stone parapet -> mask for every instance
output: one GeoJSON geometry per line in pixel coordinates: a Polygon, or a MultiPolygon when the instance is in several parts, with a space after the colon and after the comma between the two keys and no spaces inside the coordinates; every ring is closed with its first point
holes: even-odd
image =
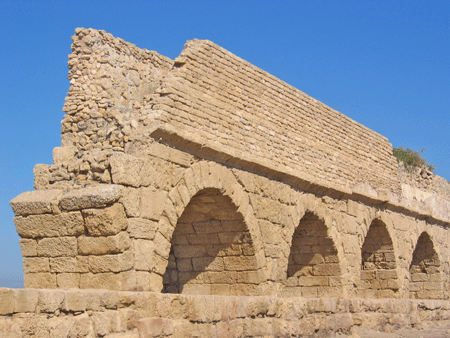
{"type": "Polygon", "coordinates": [[[179,57],[174,60],[174,66],[170,72],[171,76],[164,79],[160,91],[164,96],[156,99],[154,108],[164,112],[161,122],[202,139],[204,144],[220,147],[227,153],[237,152],[256,155],[263,161],[294,170],[300,176],[307,175],[318,181],[353,188],[363,185],[368,185],[375,189],[384,188],[395,192],[399,191],[396,160],[392,155],[392,147],[386,138],[365,127],[222,48],[207,40],[189,40],[179,57]]]}
{"type": "Polygon", "coordinates": [[[69,64],[69,79],[71,84],[64,108],[66,114],[62,122],[62,147],[54,150],[54,164],[46,170],[41,166],[38,187],[69,182],[82,183],[88,181],[110,183],[108,172],[109,158],[116,152],[123,152],[129,142],[144,134],[156,124],[169,125],[176,129],[200,137],[202,143],[220,146],[225,153],[243,152],[255,155],[265,162],[295,171],[300,176],[306,175],[325,184],[330,183],[345,187],[361,189],[367,185],[375,189],[382,188],[398,192],[396,165],[391,146],[385,138],[209,41],[203,40],[190,40],[178,58],[173,61],[155,52],[142,49],[102,31],[90,29],[77,29],[73,41],[69,64]]]}

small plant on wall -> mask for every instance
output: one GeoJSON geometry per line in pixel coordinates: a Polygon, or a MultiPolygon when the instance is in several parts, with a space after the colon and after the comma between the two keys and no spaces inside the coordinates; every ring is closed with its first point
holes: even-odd
{"type": "Polygon", "coordinates": [[[397,161],[403,162],[405,167],[408,171],[412,171],[416,168],[425,168],[434,173],[435,166],[426,162],[425,158],[421,157],[421,153],[425,151],[426,147],[418,152],[408,148],[406,149],[402,146],[397,148],[393,148],[393,154],[397,159],[397,161]]]}

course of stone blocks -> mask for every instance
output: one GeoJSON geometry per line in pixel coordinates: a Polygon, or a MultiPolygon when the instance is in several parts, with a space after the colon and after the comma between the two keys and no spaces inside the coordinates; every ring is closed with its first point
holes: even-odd
{"type": "MultiPolygon", "coordinates": [[[[371,304],[364,312],[378,311],[376,304],[395,304],[396,309],[408,307],[403,313],[409,326],[422,321],[446,321],[448,312],[426,316],[419,299],[437,299],[442,309],[448,309],[450,260],[450,183],[424,170],[406,171],[392,155],[392,148],[387,139],[205,39],[188,41],[180,56],[173,60],[93,29],[76,29],[68,64],[70,87],[63,110],[62,146],[53,149],[53,165],[37,164],[34,170],[36,190],[23,193],[11,201],[23,256],[26,289],[23,294],[6,290],[1,294],[15,301],[16,305],[0,312],[6,316],[0,327],[9,320],[23,328],[13,315],[37,310],[21,311],[21,297],[36,297],[38,308],[43,294],[61,298],[54,310],[60,314],[71,295],[63,290],[90,289],[109,290],[114,297],[156,297],[162,292],[182,310],[186,301],[194,307],[206,301],[236,302],[240,295],[252,302],[269,302],[296,303],[315,298],[338,299],[371,304]],[[390,299],[390,303],[376,303],[379,298],[390,299]],[[62,289],[45,293],[43,289],[62,289]]],[[[184,319],[170,314],[145,314],[131,302],[129,309],[136,323],[150,316],[161,320],[184,319]]],[[[167,330],[153,335],[135,325],[123,337],[172,335],[177,324],[171,321],[167,330]]],[[[360,325],[356,317],[338,309],[348,322],[345,326],[360,325]]],[[[79,290],[72,294],[81,299],[97,293],[79,290]]],[[[80,313],[97,311],[81,301],[80,313]]],[[[36,313],[31,319],[50,323],[36,313]]],[[[303,318],[299,307],[295,322],[303,318]]]]}
{"type": "MultiPolygon", "coordinates": [[[[216,338],[245,337],[340,337],[332,333],[350,333],[346,337],[356,337],[349,332],[359,327],[370,328],[377,331],[391,332],[399,328],[414,327],[425,328],[448,322],[450,315],[449,302],[440,300],[362,299],[275,297],[264,296],[252,297],[170,294],[100,290],[65,290],[29,289],[0,289],[0,337],[10,338],[29,337],[63,338],[70,337],[140,338],[155,337],[212,337],[216,338]]],[[[424,335],[424,337],[445,337],[441,335],[424,335]]]]}

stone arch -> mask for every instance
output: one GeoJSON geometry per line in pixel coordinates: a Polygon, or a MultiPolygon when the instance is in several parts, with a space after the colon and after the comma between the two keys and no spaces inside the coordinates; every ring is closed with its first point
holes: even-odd
{"type": "Polygon", "coordinates": [[[392,239],[385,223],[380,218],[376,218],[371,223],[363,244],[361,250],[361,281],[359,289],[359,295],[368,298],[392,298],[398,295],[399,288],[396,257],[392,239]]]}
{"type": "Polygon", "coordinates": [[[325,220],[314,213],[309,211],[304,214],[294,232],[292,238],[291,247],[288,260],[286,287],[286,292],[297,296],[310,297],[337,297],[342,295],[343,287],[341,263],[339,257],[338,250],[326,224],[325,220]]]}
{"type": "Polygon", "coordinates": [[[412,260],[409,268],[410,276],[410,285],[409,283],[410,298],[416,299],[418,298],[439,299],[443,298],[441,274],[441,265],[439,256],[434,247],[432,239],[427,232],[422,232],[418,239],[412,256],[412,260]]]}
{"type": "Polygon", "coordinates": [[[259,229],[248,196],[229,169],[216,163],[201,161],[186,169],[181,180],[170,192],[159,223],[158,231],[169,242],[159,251],[154,252],[163,258],[155,269],[163,276],[163,292],[176,292],[202,294],[224,294],[233,295],[256,294],[258,285],[266,281],[264,249],[261,244],[259,229]],[[183,248],[191,253],[182,252],[183,248]]]}

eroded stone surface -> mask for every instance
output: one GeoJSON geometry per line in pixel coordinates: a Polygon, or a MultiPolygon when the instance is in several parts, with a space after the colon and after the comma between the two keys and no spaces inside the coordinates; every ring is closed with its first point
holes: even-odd
{"type": "Polygon", "coordinates": [[[84,209],[96,207],[104,207],[111,204],[117,200],[121,196],[120,187],[116,185],[96,185],[91,187],[72,190],[64,194],[61,198],[60,205],[62,209],[67,211],[84,209]]]}
{"type": "Polygon", "coordinates": [[[230,337],[253,336],[276,337],[294,336],[347,337],[404,337],[400,333],[413,337],[426,336],[445,337],[449,326],[448,319],[450,309],[447,301],[413,300],[384,300],[340,299],[336,298],[322,299],[255,297],[226,297],[208,296],[164,295],[148,292],[122,292],[94,290],[24,290],[0,289],[0,336],[5,337],[43,336],[55,338],[80,337],[138,338],[149,337],[230,337]],[[25,301],[29,302],[26,307],[20,304],[25,301]],[[426,335],[430,333],[438,333],[443,335],[426,335]]]}

